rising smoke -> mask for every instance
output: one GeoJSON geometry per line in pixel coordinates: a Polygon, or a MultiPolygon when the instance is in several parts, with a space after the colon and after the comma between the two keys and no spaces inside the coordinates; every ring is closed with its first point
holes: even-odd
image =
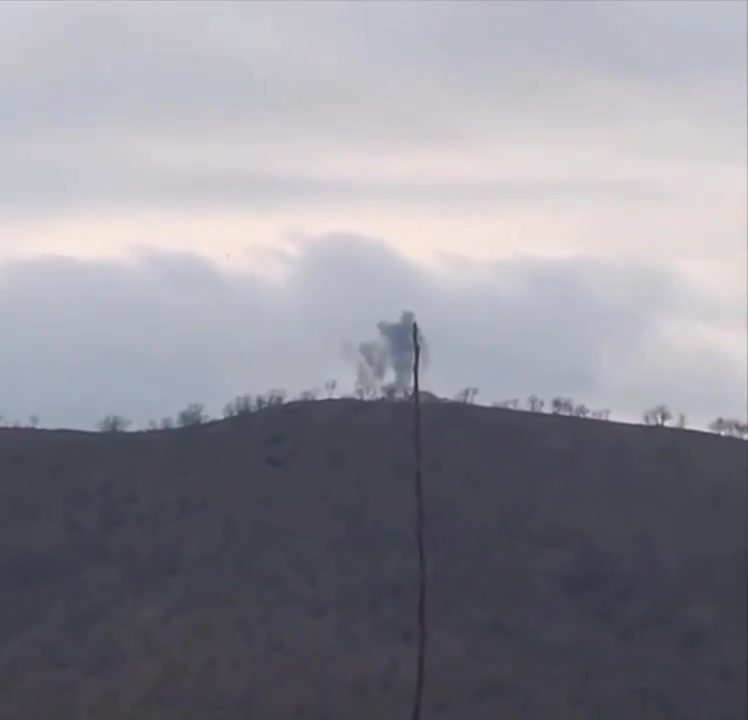
{"type": "MultiPolygon", "coordinates": [[[[376,339],[358,344],[357,361],[356,392],[363,397],[373,397],[381,394],[397,397],[405,397],[410,391],[414,354],[412,338],[412,329],[415,318],[414,312],[403,311],[399,320],[395,322],[380,321],[377,325],[378,335],[376,339]]],[[[419,340],[422,351],[422,358],[426,359],[428,353],[425,341],[419,329],[419,340]]]]}

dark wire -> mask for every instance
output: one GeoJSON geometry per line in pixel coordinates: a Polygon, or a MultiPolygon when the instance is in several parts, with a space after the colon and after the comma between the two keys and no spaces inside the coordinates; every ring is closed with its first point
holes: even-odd
{"type": "Polygon", "coordinates": [[[415,531],[418,553],[418,636],[416,681],[411,720],[420,720],[423,698],[425,674],[425,664],[427,633],[426,616],[426,558],[424,538],[424,517],[422,475],[422,452],[421,419],[419,376],[420,346],[418,325],[414,321],[412,331],[414,352],[413,377],[414,427],[415,483],[415,500],[416,504],[415,531]]]}

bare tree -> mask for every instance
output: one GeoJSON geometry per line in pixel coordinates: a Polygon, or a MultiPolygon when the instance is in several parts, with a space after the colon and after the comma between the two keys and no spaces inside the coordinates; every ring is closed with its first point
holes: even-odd
{"type": "Polygon", "coordinates": [[[748,438],[748,423],[737,419],[720,417],[710,423],[709,428],[712,432],[727,436],[744,438],[748,438]]]}
{"type": "Polygon", "coordinates": [[[480,390],[476,387],[467,387],[457,393],[455,397],[455,401],[464,403],[469,404],[473,404],[476,396],[480,390]]]}
{"type": "Polygon", "coordinates": [[[677,422],[677,427],[680,429],[685,429],[687,426],[687,420],[686,415],[682,412],[681,411],[678,415],[677,422]]]}
{"type": "Polygon", "coordinates": [[[592,419],[598,420],[605,421],[609,420],[610,416],[610,411],[607,409],[600,409],[592,411],[591,415],[592,419]]]}
{"type": "Polygon", "coordinates": [[[643,415],[643,419],[646,425],[655,426],[665,426],[673,418],[673,414],[665,404],[660,404],[646,411],[643,415]]]}
{"type": "Polygon", "coordinates": [[[673,413],[671,411],[666,405],[661,405],[656,408],[656,419],[658,423],[663,426],[667,425],[667,423],[671,421],[673,417],[673,413]]]}
{"type": "Polygon", "coordinates": [[[573,409],[573,415],[577,417],[584,418],[588,417],[590,413],[589,409],[586,405],[582,404],[577,404],[573,409]]]}
{"type": "Polygon", "coordinates": [[[720,416],[710,423],[708,427],[709,430],[718,434],[724,434],[728,426],[729,422],[720,416]]]}
{"type": "Polygon", "coordinates": [[[119,415],[112,414],[107,416],[97,423],[98,429],[102,432],[106,432],[110,433],[115,432],[125,432],[131,424],[131,421],[119,415]]]}
{"type": "Polygon", "coordinates": [[[337,388],[337,381],[333,379],[329,380],[325,383],[325,389],[328,398],[332,398],[337,388]]]}
{"type": "Polygon", "coordinates": [[[267,404],[270,406],[280,405],[284,403],[286,399],[287,395],[286,391],[282,389],[277,389],[275,388],[267,391],[266,396],[267,404]]]}
{"type": "Polygon", "coordinates": [[[271,389],[263,394],[261,393],[256,395],[254,399],[254,410],[260,410],[267,407],[283,404],[286,398],[286,391],[281,389],[271,389]]]}
{"type": "Polygon", "coordinates": [[[552,399],[551,407],[554,414],[562,414],[569,415],[573,414],[574,406],[572,399],[561,397],[556,397],[552,399]]]}
{"type": "Polygon", "coordinates": [[[528,409],[532,412],[539,413],[543,412],[544,405],[545,405],[544,401],[538,396],[534,394],[529,396],[527,400],[528,409]]]}
{"type": "Polygon", "coordinates": [[[38,426],[40,421],[38,416],[31,414],[28,419],[29,425],[29,427],[36,429],[38,426]]]}
{"type": "Polygon", "coordinates": [[[204,423],[209,419],[204,410],[204,406],[199,403],[191,403],[184,409],[177,414],[177,426],[184,427],[200,425],[204,423]]]}
{"type": "Polygon", "coordinates": [[[301,392],[299,396],[299,400],[304,402],[308,402],[316,400],[318,396],[317,390],[306,390],[301,392]]]}
{"type": "Polygon", "coordinates": [[[223,414],[224,418],[237,417],[235,416],[250,414],[253,410],[253,397],[249,394],[243,394],[245,395],[238,396],[232,401],[226,404],[223,410],[223,414]]]}

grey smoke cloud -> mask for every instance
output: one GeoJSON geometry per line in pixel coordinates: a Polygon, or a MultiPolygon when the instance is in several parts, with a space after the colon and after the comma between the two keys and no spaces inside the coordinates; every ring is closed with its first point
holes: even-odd
{"type": "MultiPolygon", "coordinates": [[[[384,320],[377,322],[378,338],[360,343],[358,347],[356,386],[357,391],[367,396],[383,391],[392,392],[401,397],[410,389],[414,360],[414,349],[412,337],[413,326],[416,319],[413,311],[403,311],[398,321],[390,322],[384,320]],[[392,379],[388,381],[390,374],[392,379]]],[[[424,370],[428,360],[428,346],[419,326],[419,342],[421,347],[424,370]]]]}

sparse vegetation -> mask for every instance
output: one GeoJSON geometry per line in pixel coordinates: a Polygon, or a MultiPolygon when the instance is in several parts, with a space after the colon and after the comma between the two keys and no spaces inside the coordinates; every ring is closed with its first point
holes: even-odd
{"type": "Polygon", "coordinates": [[[748,423],[732,418],[723,418],[721,417],[716,419],[709,425],[709,429],[717,434],[748,439],[748,423]]]}
{"type": "Polygon", "coordinates": [[[284,404],[286,397],[286,391],[282,389],[271,389],[265,393],[256,395],[254,399],[254,406],[255,410],[260,410],[264,408],[284,404]]]}
{"type": "MultiPolygon", "coordinates": [[[[0,432],[0,705],[10,719],[158,717],[294,718],[299,707],[305,717],[379,719],[400,716],[413,689],[409,674],[414,643],[413,564],[399,561],[412,550],[410,475],[411,409],[399,403],[338,401],[300,404],[293,412],[258,412],[250,424],[216,423],[194,443],[133,435],[124,445],[81,433],[0,432]],[[319,686],[335,677],[334,700],[320,700],[319,686]],[[106,695],[106,682],[116,672],[119,694],[106,695]]],[[[736,441],[683,432],[645,433],[625,425],[607,426],[557,415],[496,411],[439,402],[424,404],[427,449],[424,473],[433,564],[427,692],[429,713],[442,718],[597,718],[611,707],[610,677],[621,687],[635,686],[641,677],[657,677],[658,702],[674,717],[689,717],[693,708],[710,708],[722,718],[744,716],[745,596],[739,579],[745,567],[746,450],[736,441]],[[459,638],[459,665],[454,663],[454,638],[459,638]]],[[[620,717],[644,717],[640,696],[627,692],[614,698],[620,717]]],[[[730,420],[715,429],[729,433],[730,420]]]]}
{"type": "Polygon", "coordinates": [[[572,414],[576,417],[587,418],[590,412],[586,405],[582,404],[579,404],[574,406],[572,414]]]}
{"type": "MultiPolygon", "coordinates": [[[[224,406],[223,417],[228,418],[249,414],[286,401],[287,393],[281,389],[273,389],[256,395],[246,394],[238,396],[224,406]]],[[[182,427],[202,424],[210,419],[201,403],[192,403],[179,413],[176,419],[165,417],[159,422],[151,420],[145,428],[150,431],[169,430],[177,426],[182,427]]],[[[610,420],[610,411],[606,409],[591,410],[585,403],[577,403],[570,398],[557,396],[550,400],[551,413],[559,415],[566,415],[600,421],[610,420]]],[[[368,401],[375,400],[397,401],[410,399],[409,388],[402,388],[393,383],[384,383],[378,388],[372,386],[355,388],[355,392],[344,397],[368,401]]],[[[648,426],[666,426],[674,420],[677,429],[686,429],[688,425],[686,414],[681,411],[675,415],[664,402],[655,406],[643,413],[642,420],[648,426]]],[[[707,429],[711,432],[726,436],[748,439],[748,423],[738,419],[720,417],[711,422],[707,429]]],[[[131,421],[113,413],[97,423],[97,428],[103,432],[126,432],[131,426],[131,421]]],[[[467,404],[475,404],[479,389],[469,385],[456,394],[452,401],[467,404]]],[[[547,403],[534,393],[526,399],[526,409],[534,413],[543,413],[547,403]]],[[[518,397],[491,403],[491,407],[515,410],[521,409],[518,397]]],[[[302,402],[315,402],[319,397],[319,390],[309,389],[300,393],[296,399],[302,402]]],[[[331,380],[324,384],[325,397],[330,399],[338,389],[337,381],[331,380]]],[[[37,428],[40,422],[37,415],[29,415],[27,427],[37,428]]],[[[424,395],[429,400],[449,401],[426,391],[424,395]]],[[[8,425],[18,428],[23,426],[17,421],[8,425]]],[[[0,427],[4,424],[0,415],[0,427]]]]}
{"type": "Polygon", "coordinates": [[[455,401],[468,404],[473,404],[479,392],[479,388],[472,386],[471,387],[467,387],[458,392],[455,397],[455,401]]]}
{"type": "Polygon", "coordinates": [[[538,413],[542,412],[545,404],[543,400],[536,395],[532,394],[528,399],[527,402],[528,409],[532,412],[538,413]]]}
{"type": "Polygon", "coordinates": [[[574,405],[571,399],[563,397],[554,397],[551,402],[551,406],[553,414],[572,415],[574,410],[574,405]]]}
{"type": "Polygon", "coordinates": [[[203,424],[209,420],[209,418],[205,411],[204,406],[200,403],[192,403],[178,413],[176,424],[180,427],[189,427],[203,424]]]}
{"type": "Polygon", "coordinates": [[[115,432],[125,432],[131,424],[131,421],[119,415],[111,414],[102,419],[97,425],[98,429],[102,432],[112,433],[115,432]]]}
{"type": "Polygon", "coordinates": [[[669,408],[664,404],[660,404],[646,411],[643,415],[644,424],[652,426],[665,426],[673,417],[673,415],[669,408]]]}
{"type": "Polygon", "coordinates": [[[255,408],[253,396],[249,394],[238,396],[232,401],[226,404],[223,413],[225,418],[234,417],[250,414],[255,408]]]}

